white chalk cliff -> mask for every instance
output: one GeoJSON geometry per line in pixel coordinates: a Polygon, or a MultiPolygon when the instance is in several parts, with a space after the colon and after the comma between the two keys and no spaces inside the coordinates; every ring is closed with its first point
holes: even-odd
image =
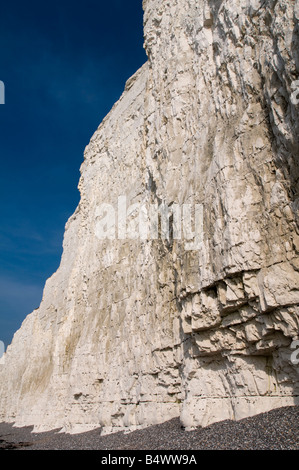
{"type": "Polygon", "coordinates": [[[81,199],[77,209],[66,225],[63,253],[59,270],[47,281],[40,307],[26,318],[7,350],[4,365],[0,365],[0,421],[15,422],[17,426],[34,425],[36,432],[60,427],[69,432],[78,432],[102,426],[106,432],[143,427],[179,416],[187,428],[226,419],[238,419],[283,406],[299,403],[299,370],[291,359],[293,342],[299,339],[299,105],[294,97],[294,84],[299,77],[299,0],[144,0],[145,47],[149,61],[127,82],[123,95],[99,127],[86,148],[79,186],[81,199]],[[119,237],[104,240],[98,236],[100,207],[107,203],[117,208],[118,198],[126,196],[128,205],[139,204],[145,207],[163,202],[169,207],[198,206],[203,208],[202,241],[199,247],[187,249],[186,240],[173,238],[119,237]]]}

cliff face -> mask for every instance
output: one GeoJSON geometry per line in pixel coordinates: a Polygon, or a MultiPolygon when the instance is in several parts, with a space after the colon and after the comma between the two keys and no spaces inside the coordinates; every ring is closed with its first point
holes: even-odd
{"type": "Polygon", "coordinates": [[[145,0],[144,5],[145,46],[149,60],[127,83],[124,93],[95,133],[86,149],[79,184],[81,202],[66,226],[63,256],[58,271],[47,281],[40,308],[27,317],[8,349],[0,374],[0,419],[22,425],[35,425],[35,431],[61,427],[72,432],[103,426],[106,431],[150,425],[180,415],[184,426],[204,425],[224,419],[237,419],[282,406],[298,403],[299,389],[298,371],[291,358],[291,343],[298,338],[299,290],[299,185],[299,105],[294,94],[294,84],[299,74],[299,1],[285,0],[233,0],[145,0]],[[168,207],[170,234],[161,218],[154,236],[149,236],[146,214],[155,207],[168,207]],[[200,230],[197,237],[188,236],[188,208],[193,215],[192,227],[200,230]]]}

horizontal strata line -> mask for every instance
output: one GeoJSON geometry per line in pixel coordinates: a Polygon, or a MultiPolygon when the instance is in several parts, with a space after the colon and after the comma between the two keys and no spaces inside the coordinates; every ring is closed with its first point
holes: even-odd
{"type": "MultiPolygon", "coordinates": [[[[275,398],[298,398],[299,396],[299,395],[250,395],[230,396],[200,396],[194,395],[190,398],[193,399],[197,398],[200,399],[204,399],[209,400],[214,399],[212,400],[218,399],[220,400],[228,398],[231,399],[235,399],[244,398],[248,399],[253,398],[270,398],[268,399],[275,398]]],[[[188,401],[188,398],[184,400],[181,402],[188,401]]]]}
{"type": "MultiPolygon", "coordinates": [[[[107,401],[103,400],[99,402],[93,402],[91,403],[99,405],[108,403],[113,404],[115,404],[123,406],[130,405],[134,405],[138,406],[139,405],[148,403],[155,404],[172,404],[177,405],[181,404],[176,402],[178,401],[158,401],[154,400],[150,401],[145,401],[131,402],[121,403],[121,401],[107,401]]],[[[80,403],[81,402],[78,402],[78,406],[80,403]]],[[[179,399],[182,401],[184,400],[179,399]]]]}
{"type": "MultiPolygon", "coordinates": [[[[249,395],[227,396],[206,396],[192,395],[191,400],[196,398],[201,399],[217,399],[221,400],[227,398],[231,399],[248,398],[246,399],[253,398],[298,398],[299,395],[249,395]]],[[[104,400],[100,402],[91,402],[99,405],[104,404],[117,404],[121,406],[136,405],[136,406],[149,403],[154,404],[172,404],[179,405],[185,402],[189,399],[188,397],[184,399],[180,399],[180,404],[176,401],[158,401],[154,400],[150,401],[127,402],[107,401],[104,400]]],[[[78,401],[78,406],[80,403],[78,401]]]]}

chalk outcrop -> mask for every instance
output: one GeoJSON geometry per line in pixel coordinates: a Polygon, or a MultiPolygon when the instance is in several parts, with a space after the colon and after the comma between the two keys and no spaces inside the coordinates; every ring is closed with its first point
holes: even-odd
{"type": "MultiPolygon", "coordinates": [[[[299,299],[299,106],[296,93],[296,82],[299,76],[299,1],[285,0],[168,0],[144,0],[145,47],[149,61],[127,82],[123,95],[96,131],[85,151],[79,186],[81,198],[78,208],[66,225],[63,254],[59,270],[47,281],[40,307],[28,316],[9,347],[0,374],[0,420],[35,426],[36,431],[62,427],[65,431],[76,432],[102,426],[106,432],[143,427],[179,416],[187,428],[226,419],[238,419],[282,406],[299,403],[299,370],[292,360],[292,343],[298,339],[299,299]],[[184,207],[200,208],[201,232],[196,240],[177,236],[180,225],[173,223],[174,212],[184,207]],[[163,223],[158,224],[155,238],[143,231],[147,223],[138,225],[142,210],[156,206],[169,208],[169,236],[163,237],[163,223]],[[109,237],[100,237],[104,229],[109,237]],[[122,218],[126,206],[126,220],[122,218]]],[[[188,213],[182,210],[181,226],[186,227],[188,213]]]]}

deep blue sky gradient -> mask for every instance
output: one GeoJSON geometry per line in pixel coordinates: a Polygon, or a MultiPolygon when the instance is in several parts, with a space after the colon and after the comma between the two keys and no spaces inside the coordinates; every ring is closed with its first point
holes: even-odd
{"type": "Polygon", "coordinates": [[[147,60],[143,49],[142,0],[112,0],[108,2],[92,0],[76,1],[63,0],[46,3],[35,1],[13,0],[0,5],[0,78],[5,84],[5,104],[0,106],[0,338],[7,346],[27,314],[39,306],[45,282],[58,268],[62,252],[62,243],[65,224],[79,202],[78,184],[84,149],[97,127],[123,92],[125,81],[147,60]]]}

